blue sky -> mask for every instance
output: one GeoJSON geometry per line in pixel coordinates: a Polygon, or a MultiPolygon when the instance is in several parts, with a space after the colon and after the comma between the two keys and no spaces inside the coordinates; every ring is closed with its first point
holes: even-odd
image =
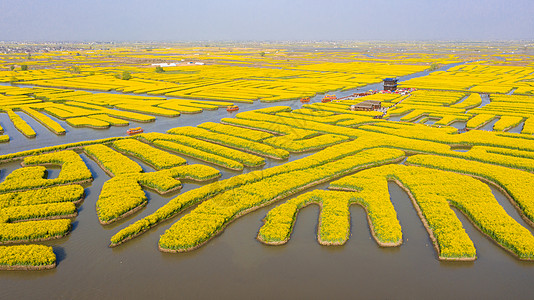
{"type": "Polygon", "coordinates": [[[212,1],[200,0],[182,1],[94,0],[90,1],[76,0],[0,0],[0,41],[133,41],[262,40],[505,40],[534,40],[534,0],[384,0],[366,1],[334,0],[327,1],[277,0],[244,0],[212,1]]]}

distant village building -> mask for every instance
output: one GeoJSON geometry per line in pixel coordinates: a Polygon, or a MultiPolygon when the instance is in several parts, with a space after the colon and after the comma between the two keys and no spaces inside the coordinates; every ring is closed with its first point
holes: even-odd
{"type": "Polygon", "coordinates": [[[381,108],[381,101],[373,100],[366,100],[364,101],[359,103],[351,106],[350,109],[353,111],[369,111],[376,110],[381,108]]]}
{"type": "MultiPolygon", "coordinates": [[[[175,63],[154,63],[150,65],[152,66],[167,67],[174,67],[178,65],[175,63]]],[[[199,62],[189,61],[185,64],[194,65],[205,65],[205,63],[203,62],[199,62]]],[[[181,61],[184,62],[183,58],[181,61]]]]}
{"type": "Polygon", "coordinates": [[[153,64],[152,65],[152,66],[167,67],[173,67],[177,65],[174,63],[155,63],[153,64]]]}
{"type": "Polygon", "coordinates": [[[384,90],[393,91],[395,91],[397,88],[397,83],[398,79],[396,78],[385,78],[383,81],[384,90]]]}

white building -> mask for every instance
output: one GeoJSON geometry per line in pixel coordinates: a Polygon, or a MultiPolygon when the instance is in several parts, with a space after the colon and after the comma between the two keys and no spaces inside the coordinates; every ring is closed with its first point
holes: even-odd
{"type": "Polygon", "coordinates": [[[169,67],[173,67],[177,65],[174,63],[153,63],[155,64],[151,64],[151,66],[169,67]]]}

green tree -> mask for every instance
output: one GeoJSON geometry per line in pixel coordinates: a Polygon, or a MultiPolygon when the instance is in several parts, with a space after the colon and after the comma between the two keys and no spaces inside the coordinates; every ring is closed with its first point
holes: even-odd
{"type": "Polygon", "coordinates": [[[28,69],[28,65],[24,65],[26,64],[22,65],[21,66],[21,70],[23,71],[27,71],[28,69]]]}
{"type": "Polygon", "coordinates": [[[13,65],[12,66],[11,64],[10,69],[12,72],[15,68],[15,66],[13,65]]]}
{"type": "Polygon", "coordinates": [[[124,80],[128,80],[132,78],[131,73],[128,71],[123,71],[121,79],[124,80]]]}
{"type": "Polygon", "coordinates": [[[440,66],[436,63],[432,63],[430,66],[429,70],[432,71],[433,71],[437,70],[440,66]]]}
{"type": "Polygon", "coordinates": [[[70,68],[70,72],[76,74],[80,74],[80,70],[79,66],[73,66],[70,68]]]}
{"type": "Polygon", "coordinates": [[[164,67],[159,66],[155,66],[157,67],[155,69],[156,73],[162,73],[166,71],[162,68],[164,67]]]}
{"type": "Polygon", "coordinates": [[[263,57],[265,56],[265,52],[261,51],[263,52],[260,52],[260,56],[263,57]]]}

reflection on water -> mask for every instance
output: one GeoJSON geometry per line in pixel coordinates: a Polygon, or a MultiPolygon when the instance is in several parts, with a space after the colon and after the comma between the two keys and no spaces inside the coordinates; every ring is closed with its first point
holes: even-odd
{"type": "Polygon", "coordinates": [[[496,118],[494,119],[483,126],[479,128],[478,129],[478,130],[491,131],[493,130],[493,127],[498,120],[499,122],[499,118],[496,118]]]}
{"type": "Polygon", "coordinates": [[[507,132],[512,133],[521,133],[522,129],[523,131],[524,124],[525,122],[524,121],[522,122],[518,125],[508,130],[507,131],[507,132]]]}
{"type": "Polygon", "coordinates": [[[468,122],[462,121],[458,121],[451,123],[449,126],[459,129],[465,129],[466,127],[466,123],[468,122]]]}

